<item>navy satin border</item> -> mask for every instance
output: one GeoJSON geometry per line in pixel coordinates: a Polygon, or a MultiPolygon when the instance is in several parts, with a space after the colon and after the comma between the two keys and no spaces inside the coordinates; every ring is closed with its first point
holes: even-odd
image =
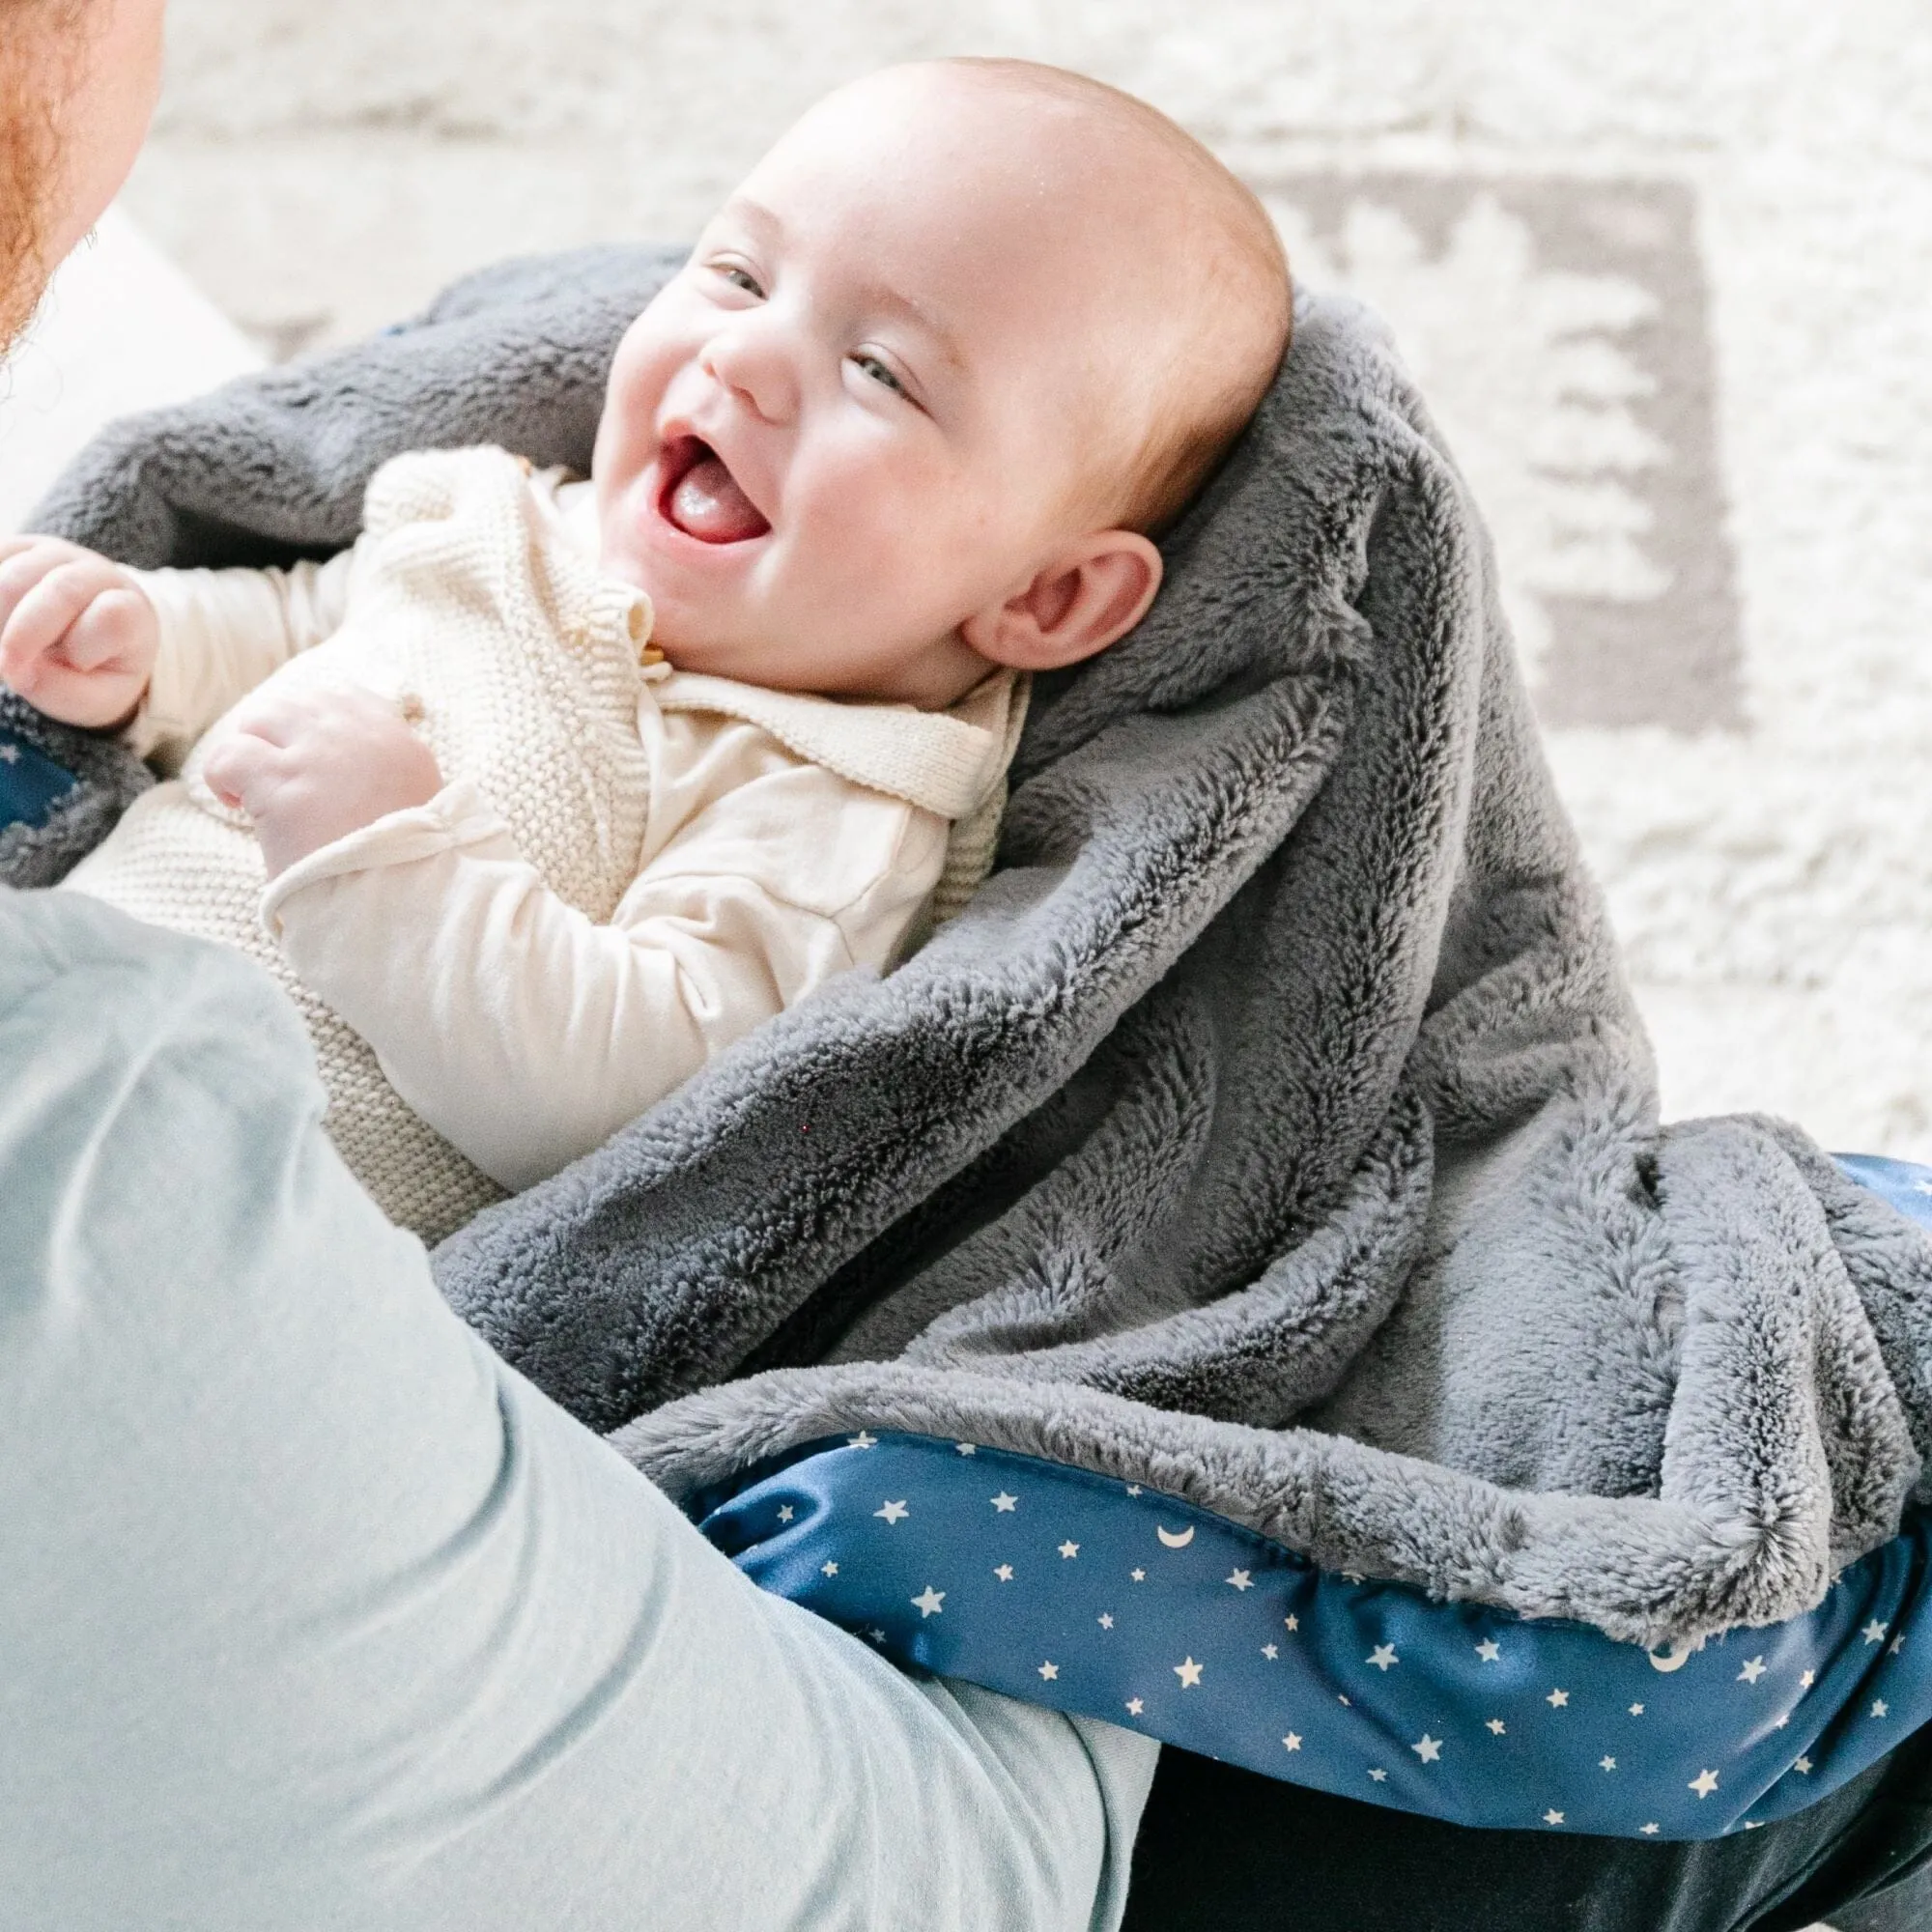
{"type": "Polygon", "coordinates": [[[16,823],[35,830],[44,824],[54,809],[77,785],[74,777],[15,732],[0,724],[0,830],[16,823]]]}
{"type": "Polygon", "coordinates": [[[1932,1517],[1920,1512],[1904,1533],[1843,1574],[1812,1613],[1768,1630],[1735,1631],[1687,1653],[1652,1655],[1590,1628],[1434,1601],[1410,1587],[1321,1573],[1291,1550],[1176,1499],[1042,1460],[921,1436],[862,1434],[832,1446],[810,1445],[703,1517],[702,1531],[757,1582],[862,1636],[897,1663],[970,1681],[1030,1702],[1113,1721],[1266,1775],[1465,1825],[1686,1839],[1717,1836],[1801,1810],[1863,1770],[1932,1716],[1932,1631],[1924,1624],[1932,1517]]]}
{"type": "MultiPolygon", "coordinates": [[[[1932,1512],[1916,1512],[1898,1537],[1841,1574],[1816,1610],[1772,1629],[1738,1630],[1688,1651],[1651,1654],[1589,1628],[1434,1600],[1408,1586],[1322,1573],[1293,1551],[1174,1497],[1041,1459],[920,1435],[863,1432],[765,1464],[701,1515],[702,1531],[759,1584],[853,1632],[897,1663],[973,1682],[1027,1701],[1111,1721],[1276,1777],[1464,1825],[1676,1839],[1711,1838],[1794,1813],[1841,1786],[1932,1718],[1932,1627],[1926,1615],[1932,1512]]],[[[1932,1172],[1859,1157],[1846,1170],[1918,1218],[1932,1220],[1932,1172]]]]}

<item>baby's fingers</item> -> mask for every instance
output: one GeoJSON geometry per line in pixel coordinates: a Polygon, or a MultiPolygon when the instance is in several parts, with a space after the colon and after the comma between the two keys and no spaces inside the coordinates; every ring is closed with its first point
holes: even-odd
{"type": "Polygon", "coordinates": [[[309,720],[309,707],[303,694],[290,694],[271,687],[252,694],[236,707],[224,730],[224,737],[247,737],[276,749],[286,749],[299,736],[309,720]]]}
{"type": "Polygon", "coordinates": [[[0,543],[0,638],[5,636],[17,606],[53,571],[78,560],[83,554],[72,547],[36,538],[12,538],[0,543]]]}
{"type": "Polygon", "coordinates": [[[61,539],[29,533],[0,535],[0,566],[17,556],[36,550],[43,552],[56,561],[69,560],[83,554],[80,547],[61,539]]]}
{"type": "Polygon", "coordinates": [[[276,781],[284,755],[280,749],[253,731],[231,728],[224,730],[206,757],[202,774],[211,790],[223,804],[254,812],[276,781]]]}
{"type": "Polygon", "coordinates": [[[61,653],[70,666],[82,672],[121,671],[145,678],[147,668],[142,648],[144,631],[152,620],[151,609],[141,591],[118,587],[94,596],[70,627],[61,643],[61,653]]]}
{"type": "Polygon", "coordinates": [[[320,685],[290,690],[271,682],[239,704],[229,721],[231,729],[259,737],[271,745],[292,750],[303,743],[333,736],[356,735],[397,721],[396,703],[355,686],[320,685]]]}
{"type": "Polygon", "coordinates": [[[59,644],[71,626],[98,595],[121,587],[120,573],[104,560],[89,559],[60,563],[38,579],[17,600],[0,634],[0,676],[30,697],[40,660],[59,644]]]}

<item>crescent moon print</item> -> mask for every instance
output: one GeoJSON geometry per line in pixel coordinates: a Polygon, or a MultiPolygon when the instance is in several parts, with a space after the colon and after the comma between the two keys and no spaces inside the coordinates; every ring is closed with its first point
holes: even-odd
{"type": "Polygon", "coordinates": [[[1647,1653],[1652,1666],[1660,1672],[1671,1673],[1682,1669],[1693,1652],[1702,1647],[1701,1641],[1693,1643],[1684,1642],[1673,1644],[1662,1651],[1653,1650],[1647,1653]]]}
{"type": "Polygon", "coordinates": [[[1159,1540],[1166,1548],[1179,1549],[1186,1547],[1193,1541],[1197,1527],[1191,1526],[1183,1533],[1174,1533],[1157,1524],[1156,1531],[1159,1540]]]}

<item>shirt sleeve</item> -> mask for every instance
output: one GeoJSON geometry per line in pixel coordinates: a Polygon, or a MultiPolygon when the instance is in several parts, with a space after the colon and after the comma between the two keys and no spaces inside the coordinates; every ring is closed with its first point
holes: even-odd
{"type": "Polygon", "coordinates": [[[123,739],[137,756],[153,759],[166,770],[177,770],[193,743],[224,713],[284,663],[331,635],[342,623],[357,551],[352,548],[321,563],[303,560],[287,569],[163,570],[131,573],[154,606],[160,626],[157,655],[146,696],[123,739]]]}
{"type": "Polygon", "coordinates": [[[453,783],[426,806],[392,814],[307,857],[270,884],[262,913],[298,976],[371,1045],[387,1079],[411,1107],[501,1186],[520,1190],[591,1151],[756,1026],[854,965],[888,966],[930,894],[945,850],[946,821],[813,767],[791,767],[739,787],[696,816],[631,886],[609,923],[596,923],[554,894],[517,849],[500,816],[467,781],[453,783]],[[833,891],[807,904],[784,891],[787,876],[823,883],[826,849],[851,855],[833,891]],[[748,831],[788,825],[787,838],[748,839],[748,831]]]}

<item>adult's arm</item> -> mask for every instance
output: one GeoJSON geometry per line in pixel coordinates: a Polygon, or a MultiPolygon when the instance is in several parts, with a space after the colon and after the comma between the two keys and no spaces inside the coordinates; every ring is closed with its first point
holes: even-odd
{"type": "Polygon", "coordinates": [[[0,1776],[0,1925],[150,1927],[640,1928],[1114,1926],[1122,1908],[1127,1854],[1153,1756],[1147,1742],[942,1681],[902,1676],[846,1633],[753,1587],[624,1461],[506,1368],[441,1303],[417,1242],[387,1224],[349,1178],[319,1126],[323,1101],[298,1018],[267,978],[235,954],[139,925],[77,895],[0,895],[0,1650],[7,1661],[0,1776]]]}

